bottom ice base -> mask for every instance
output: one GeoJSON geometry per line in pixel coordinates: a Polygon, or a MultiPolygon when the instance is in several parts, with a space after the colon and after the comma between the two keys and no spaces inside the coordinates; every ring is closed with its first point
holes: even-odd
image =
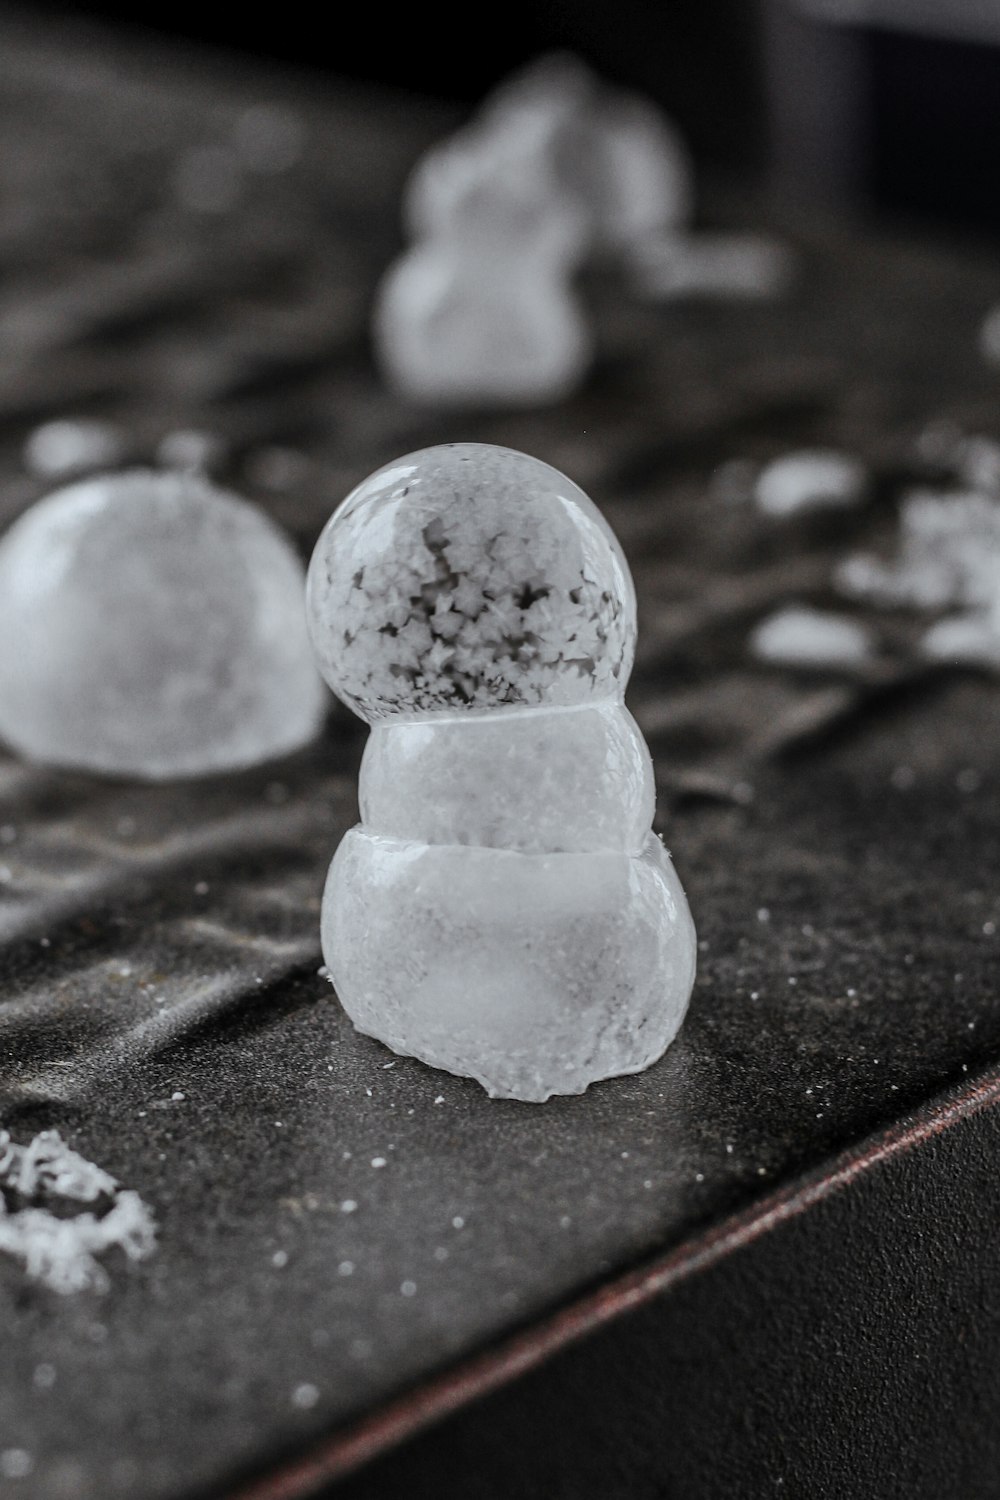
{"type": "Polygon", "coordinates": [[[346,834],[332,862],[323,900],[322,933],[324,957],[342,1004],[357,1028],[400,1053],[480,1082],[491,1095],[541,1103],[554,1094],[579,1094],[595,1080],[642,1070],[660,1057],[679,1029],[692,990],[696,956],[695,932],[684,893],[664,847],[652,833],[638,857],[618,851],[529,855],[500,849],[428,845],[383,838],[358,826],[346,834]]]}

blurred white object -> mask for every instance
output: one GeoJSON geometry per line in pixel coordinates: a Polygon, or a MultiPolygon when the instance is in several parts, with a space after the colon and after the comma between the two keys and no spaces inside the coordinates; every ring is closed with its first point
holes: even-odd
{"type": "Polygon", "coordinates": [[[0,736],[29,760],[157,780],[246,767],[299,748],[318,732],[326,696],[312,664],[304,618],[303,568],[285,536],[261,511],[192,474],[132,471],[83,481],[58,491],[29,509],[0,541],[0,736]]]}
{"type": "Polygon", "coordinates": [[[583,225],[573,201],[556,197],[547,158],[539,147],[546,131],[540,127],[507,138],[481,157],[460,142],[449,146],[428,169],[428,237],[397,261],[384,278],[376,299],[373,328],[376,351],[390,380],[410,399],[441,405],[543,403],[566,396],[584,375],[591,356],[590,335],[572,287],[571,271],[584,243],[583,225]]]}
{"type": "Polygon", "coordinates": [[[768,464],[759,474],[755,488],[755,501],[760,510],[773,517],[785,517],[807,511],[858,505],[864,496],[868,477],[864,464],[854,456],[831,450],[804,450],[784,455],[768,464]]]}
{"type": "Polygon", "coordinates": [[[948,617],[939,621],[927,631],[921,641],[921,652],[930,659],[1000,668],[1000,616],[997,612],[980,611],[948,617]]]}
{"type": "Polygon", "coordinates": [[[165,468],[198,472],[205,471],[223,459],[226,449],[225,442],[219,435],[202,429],[177,429],[164,435],[156,449],[156,462],[165,468]]]}
{"type": "Polygon", "coordinates": [[[979,338],[981,352],[986,360],[993,364],[1000,365],[1000,304],[988,313],[981,326],[979,338]]]}
{"type": "Polygon", "coordinates": [[[541,58],[497,89],[466,128],[430,151],[414,169],[404,194],[403,221],[416,246],[389,271],[376,301],[375,346],[389,379],[411,399],[440,404],[540,404],[566,396],[582,378],[591,358],[591,339],[571,283],[576,269],[589,255],[617,252],[639,238],[676,229],[690,217],[693,175],[685,146],[655,106],[628,93],[604,86],[579,59],[561,55],[541,58]]]}
{"type": "Polygon", "coordinates": [[[837,581],[843,592],[888,606],[907,606],[930,610],[962,607],[990,611],[1000,597],[1000,501],[982,493],[942,494],[915,491],[903,503],[898,557],[887,562],[868,554],[858,554],[846,560],[838,570],[837,581]]]}
{"type": "Polygon", "coordinates": [[[785,294],[795,273],[795,256],[784,243],[759,234],[660,234],[637,238],[628,251],[628,267],[635,290],[650,300],[672,300],[692,296],[715,296],[766,300],[785,294]]]}
{"type": "Polygon", "coordinates": [[[750,642],[753,653],[762,660],[787,666],[815,667],[853,665],[868,660],[873,652],[870,632],[858,622],[840,614],[821,611],[806,606],[789,606],[778,611],[759,623],[752,633],[750,642]]]}
{"type": "Polygon", "coordinates": [[[24,463],[29,472],[44,478],[56,478],[81,473],[87,470],[112,466],[121,460],[125,445],[123,432],[112,423],[94,419],[79,418],[53,420],[38,427],[29,435],[24,448],[24,463]]]}

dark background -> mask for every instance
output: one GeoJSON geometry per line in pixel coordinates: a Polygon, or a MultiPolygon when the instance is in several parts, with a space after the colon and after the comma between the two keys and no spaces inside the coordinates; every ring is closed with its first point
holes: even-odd
{"type": "Polygon", "coordinates": [[[355,80],[472,104],[500,79],[541,51],[573,49],[607,78],[636,88],[663,103],[686,136],[699,162],[728,173],[775,173],[786,189],[806,197],[850,199],[854,206],[925,223],[939,222],[994,235],[1000,231],[1000,47],[942,35],[873,28],[853,31],[803,20],[793,0],[616,0],[577,0],[478,8],[457,33],[447,14],[416,7],[353,9],[343,29],[309,7],[251,8],[156,3],[139,8],[110,0],[48,5],[37,8],[41,15],[100,17],[126,29],[164,34],[355,80]],[[775,30],[791,25],[798,35],[791,50],[775,43],[775,30]]]}

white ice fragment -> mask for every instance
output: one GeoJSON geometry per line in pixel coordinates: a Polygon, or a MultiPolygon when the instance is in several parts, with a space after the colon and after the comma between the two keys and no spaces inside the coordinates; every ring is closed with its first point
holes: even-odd
{"type": "Polygon", "coordinates": [[[29,760],[156,779],[202,774],[255,764],[296,749],[315,735],[325,706],[325,692],[311,662],[303,608],[304,571],[288,540],[262,512],[195,475],[133,471],[81,481],[37,503],[0,539],[0,735],[29,760]]]}
{"type": "Polygon", "coordinates": [[[120,429],[110,422],[85,418],[67,419],[46,422],[32,431],[25,443],[24,452],[25,467],[36,476],[53,479],[111,466],[120,461],[125,447],[124,435],[120,429]]]}
{"type": "Polygon", "coordinates": [[[143,1259],[155,1250],[155,1225],[150,1212],[137,1193],[121,1189],[113,1177],[65,1145],[55,1131],[45,1131],[24,1147],[13,1142],[7,1132],[0,1129],[0,1251],[22,1261],[27,1275],[64,1295],[83,1290],[106,1291],[111,1282],[96,1256],[116,1246],[130,1259],[143,1259]],[[83,1204],[94,1205],[94,1211],[66,1212],[83,1204]]]}
{"type": "Polygon", "coordinates": [[[989,363],[1000,365],[1000,304],[989,310],[980,328],[979,341],[980,349],[983,356],[989,363]]]}
{"type": "Polygon", "coordinates": [[[928,610],[964,608],[989,612],[1000,597],[1000,500],[985,493],[971,492],[941,494],[917,490],[903,501],[898,557],[888,562],[863,553],[847,559],[838,570],[837,581],[843,592],[886,606],[906,606],[928,610]]]}
{"type": "Polygon", "coordinates": [[[628,263],[630,277],[637,292],[648,300],[665,301],[698,296],[766,300],[785,294],[794,275],[795,259],[788,245],[761,234],[670,234],[651,235],[636,241],[630,248],[628,263]]]}
{"type": "Polygon", "coordinates": [[[581,1091],[597,1079],[641,1070],[661,1055],[681,1024],[693,984],[696,944],[686,900],[663,845],[651,832],[653,786],[648,752],[622,701],[635,647],[635,593],[621,548],[596,508],[569,479],[529,456],[487,445],[458,443],[407,456],[370,477],[344,501],[320,537],[309,571],[307,611],[320,669],[343,700],[374,727],[360,790],[363,823],[346,834],[332,862],[321,910],[324,955],[342,1002],[357,1027],[402,1053],[479,1080],[490,1094],[534,1101],[581,1091]]]}
{"type": "Polygon", "coordinates": [[[298,1408],[304,1410],[310,1410],[317,1404],[320,1394],[318,1387],[311,1383],[305,1382],[296,1387],[292,1394],[292,1403],[298,1408]]]}
{"type": "Polygon", "coordinates": [[[808,511],[857,505],[863,497],[867,482],[867,472],[863,463],[852,455],[832,450],[805,450],[786,454],[769,463],[759,474],[755,488],[755,499],[759,509],[769,516],[780,518],[808,511]]]}
{"type": "Polygon", "coordinates": [[[963,614],[944,618],[928,629],[921,639],[920,648],[923,655],[934,660],[980,665],[1000,670],[1000,617],[995,613],[984,611],[971,611],[963,614]]]}
{"type": "Polygon", "coordinates": [[[788,666],[814,667],[854,665],[869,660],[872,650],[871,633],[859,622],[842,615],[802,606],[788,606],[769,616],[757,625],[751,636],[751,650],[762,660],[788,666]]]}

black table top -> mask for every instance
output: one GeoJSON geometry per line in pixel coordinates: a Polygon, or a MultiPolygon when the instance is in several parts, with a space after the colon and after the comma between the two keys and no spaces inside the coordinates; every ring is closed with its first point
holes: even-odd
{"type": "MultiPolygon", "coordinates": [[[[655,754],[662,831],[687,889],[700,940],[700,977],[681,1038],[651,1071],[539,1107],[490,1101],[476,1085],[398,1058],[353,1031],[321,976],[317,910],[327,863],[355,812],[362,728],[333,707],[322,739],[298,756],[240,775],[155,787],[38,769],[0,757],[0,1119],[19,1140],[50,1126],[144,1197],[160,1224],[157,1255],[136,1266],[109,1262],[111,1291],[58,1298],[0,1260],[0,1449],[27,1452],[32,1472],[0,1482],[0,1494],[44,1500],[170,1499],[223,1492],[379,1410],[392,1398],[662,1252],[691,1245],[948,1089],[972,1084],[1000,1052],[998,686],[987,674],[919,664],[915,617],[854,611],[881,632],[876,662],[838,672],[794,673],[754,661],[746,646],[752,624],[784,600],[830,605],[835,562],[890,535],[899,494],[928,471],[916,439],[931,421],[997,435],[997,376],[976,355],[976,327],[1000,292],[1000,268],[983,251],[770,214],[802,254],[800,281],[782,302],[646,306],[603,284],[592,288],[600,361],[580,395],[548,411],[428,416],[386,392],[371,365],[365,318],[374,282],[398,245],[398,192],[409,162],[451,119],[423,103],[261,73],[242,63],[168,54],[83,31],[45,37],[31,23],[0,27],[0,515],[13,519],[44,487],[21,467],[25,434],[46,417],[95,414],[122,424],[131,460],[148,461],[165,432],[198,426],[226,439],[218,477],[268,507],[307,554],[329,512],[352,484],[389,458],[438,440],[496,441],[536,454],[570,473],[608,514],[633,564],[640,606],[640,651],[629,702],[655,754]],[[777,524],[711,490],[716,466],[818,443],[859,453],[876,477],[859,511],[777,524]],[[178,205],[172,185],[184,155],[226,139],[241,111],[262,101],[293,110],[307,132],[303,159],[284,175],[243,173],[232,207],[212,213],[178,205]]],[[[759,198],[733,184],[708,192],[705,215],[735,228],[767,219],[759,198]]]]}

